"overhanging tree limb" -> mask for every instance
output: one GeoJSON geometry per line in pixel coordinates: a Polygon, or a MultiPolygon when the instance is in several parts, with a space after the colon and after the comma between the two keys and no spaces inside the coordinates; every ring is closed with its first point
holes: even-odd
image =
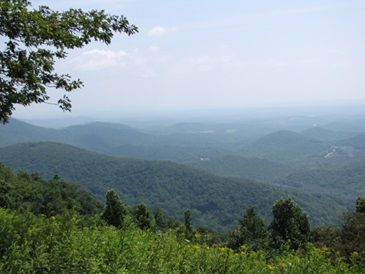
{"type": "MultiPolygon", "coordinates": [[[[0,35],[4,41],[5,48],[0,47],[0,122],[6,123],[12,114],[16,104],[27,106],[33,103],[45,103],[50,99],[46,88],[51,87],[68,92],[83,87],[81,79],[73,80],[69,74],[59,74],[54,71],[55,60],[67,58],[67,49],[82,48],[94,40],[109,45],[115,33],[125,33],[129,36],[139,31],[136,26],[130,24],[124,16],[109,15],[102,11],[94,10],[87,12],[75,8],[64,12],[53,11],[48,7],[44,6],[31,10],[31,2],[23,0],[2,0],[0,4],[0,35]]],[[[64,93],[56,104],[65,111],[71,111],[71,101],[64,93]]]]}

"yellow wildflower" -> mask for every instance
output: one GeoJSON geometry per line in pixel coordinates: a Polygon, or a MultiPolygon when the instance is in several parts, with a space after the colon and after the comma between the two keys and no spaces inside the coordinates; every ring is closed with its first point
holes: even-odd
{"type": "Polygon", "coordinates": [[[220,252],[226,252],[227,250],[227,248],[222,247],[218,249],[220,252]]]}
{"type": "Polygon", "coordinates": [[[192,248],[196,251],[199,251],[200,250],[200,246],[196,245],[195,244],[192,248]]]}

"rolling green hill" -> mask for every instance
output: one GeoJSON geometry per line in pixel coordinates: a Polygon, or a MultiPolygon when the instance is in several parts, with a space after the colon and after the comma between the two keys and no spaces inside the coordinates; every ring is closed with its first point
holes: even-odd
{"type": "Polygon", "coordinates": [[[122,124],[104,123],[98,122],[94,122],[83,125],[72,126],[59,130],[60,135],[66,138],[66,142],[71,143],[78,146],[93,147],[113,147],[117,146],[121,144],[145,144],[151,142],[152,136],[148,135],[137,130],[129,126],[122,124]]]}
{"type": "Polygon", "coordinates": [[[317,155],[330,147],[330,143],[310,138],[302,134],[286,130],[282,130],[264,136],[253,142],[242,152],[252,156],[272,160],[293,163],[307,158],[313,155],[317,155]]]}
{"type": "MultiPolygon", "coordinates": [[[[72,145],[112,156],[151,160],[169,160],[185,164],[199,161],[206,158],[217,159],[230,155],[263,159],[280,162],[293,167],[306,167],[315,168],[319,165],[341,165],[341,161],[348,165],[349,157],[324,157],[328,154],[334,156],[333,150],[334,146],[339,147],[336,152],[341,152],[341,156],[351,156],[353,152],[355,160],[364,154],[364,133],[331,130],[313,126],[303,132],[296,132],[287,130],[271,131],[276,127],[287,126],[289,122],[262,121],[256,123],[252,122],[244,124],[234,123],[230,124],[182,123],[167,127],[163,127],[153,130],[144,130],[136,129],[126,125],[120,124],[95,122],[83,125],[72,126],[56,130],[34,126],[12,119],[10,123],[0,127],[0,147],[12,144],[43,141],[50,141],[72,145]]],[[[227,169],[219,174],[228,174],[229,165],[225,165],[227,169]]],[[[236,176],[240,172],[236,170],[231,175],[236,176]]]]}
{"type": "Polygon", "coordinates": [[[0,160],[12,169],[38,173],[47,178],[51,178],[56,174],[65,179],[79,182],[100,198],[104,197],[107,189],[112,188],[116,189],[124,201],[130,205],[143,202],[152,207],[159,207],[169,215],[181,220],[186,209],[191,209],[193,214],[193,221],[195,225],[204,225],[221,230],[225,230],[232,227],[236,221],[240,218],[248,207],[255,206],[260,214],[268,220],[271,215],[271,207],[276,200],[283,197],[290,196],[308,212],[314,225],[334,222],[340,213],[347,210],[343,202],[325,194],[319,194],[313,195],[295,191],[287,187],[271,186],[244,179],[218,177],[205,172],[170,162],[156,161],[145,161],[114,158],[66,145],[54,143],[32,143],[28,144],[21,144],[0,148],[0,160]]]}
{"type": "Polygon", "coordinates": [[[354,132],[339,131],[331,130],[316,126],[301,132],[304,135],[311,138],[330,142],[337,142],[337,141],[353,137],[359,134],[354,132]]]}
{"type": "Polygon", "coordinates": [[[359,150],[363,153],[365,152],[365,134],[359,134],[350,138],[345,139],[337,142],[337,145],[344,146],[349,146],[359,150]]]}
{"type": "Polygon", "coordinates": [[[67,144],[98,152],[104,154],[114,156],[132,158],[151,160],[171,160],[177,162],[184,163],[196,160],[202,157],[222,155],[227,154],[227,147],[223,144],[221,136],[201,134],[152,134],[141,131],[126,125],[120,124],[106,123],[96,122],[83,125],[72,126],[57,130],[44,128],[32,125],[13,119],[9,123],[0,127],[0,147],[20,143],[45,141],[49,141],[67,144]]]}
{"type": "Polygon", "coordinates": [[[308,171],[297,171],[291,174],[287,178],[278,181],[278,183],[305,190],[315,192],[325,192],[340,196],[347,197],[349,201],[356,199],[359,196],[363,196],[365,193],[365,161],[358,161],[342,167],[329,167],[308,171]]]}
{"type": "Polygon", "coordinates": [[[202,159],[189,164],[192,166],[201,169],[216,175],[223,176],[231,176],[251,179],[264,182],[271,183],[276,180],[287,177],[290,174],[296,170],[290,167],[280,163],[263,159],[256,158],[250,157],[242,157],[236,156],[229,155],[220,157],[202,159]]]}
{"type": "Polygon", "coordinates": [[[40,127],[31,125],[27,123],[11,118],[9,124],[0,125],[0,147],[18,143],[34,142],[45,141],[51,141],[58,142],[60,139],[57,130],[40,127]]]}
{"type": "Polygon", "coordinates": [[[76,146],[81,146],[85,148],[96,150],[103,150],[123,144],[131,144],[136,145],[143,144],[145,145],[149,143],[153,140],[153,136],[142,132],[129,126],[121,124],[95,122],[82,125],[72,126],[61,129],[52,129],[35,126],[26,123],[15,119],[10,119],[10,123],[0,126],[0,147],[12,144],[20,143],[46,141],[60,142],[76,146]]]}

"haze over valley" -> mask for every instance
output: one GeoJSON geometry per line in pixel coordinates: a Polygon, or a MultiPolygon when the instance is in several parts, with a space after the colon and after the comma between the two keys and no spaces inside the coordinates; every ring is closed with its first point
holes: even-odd
{"type": "Polygon", "coordinates": [[[311,115],[305,115],[306,109],[289,110],[272,110],[248,113],[247,111],[209,114],[162,117],[128,117],[112,118],[95,121],[91,118],[62,121],[73,125],[61,127],[62,120],[30,120],[26,122],[14,119],[0,129],[0,161],[15,170],[39,173],[46,178],[51,178],[56,174],[68,180],[77,181],[102,200],[106,191],[111,188],[116,189],[124,201],[131,205],[143,202],[152,207],[159,207],[171,216],[180,219],[185,208],[193,211],[195,225],[206,225],[221,230],[231,228],[242,213],[250,206],[255,206],[260,214],[270,221],[270,210],[273,203],[282,197],[293,197],[308,212],[313,225],[337,223],[341,213],[353,208],[354,200],[365,193],[365,123],[362,107],[311,109],[311,115]]]}

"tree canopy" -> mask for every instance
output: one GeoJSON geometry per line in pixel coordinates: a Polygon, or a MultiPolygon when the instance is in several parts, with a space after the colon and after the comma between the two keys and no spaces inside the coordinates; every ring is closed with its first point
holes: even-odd
{"type": "Polygon", "coordinates": [[[118,228],[122,228],[125,216],[126,216],[128,212],[127,207],[121,200],[117,193],[112,189],[107,192],[106,197],[106,206],[102,215],[102,218],[110,225],[112,225],[118,228]]]}
{"type": "Polygon", "coordinates": [[[239,250],[242,245],[249,245],[252,249],[257,250],[264,248],[266,246],[268,239],[268,231],[264,221],[262,220],[260,216],[256,213],[255,208],[251,207],[246,210],[245,215],[239,221],[239,225],[229,235],[227,246],[235,250],[239,250]]]}
{"type": "Polygon", "coordinates": [[[290,197],[286,199],[282,199],[278,201],[274,204],[272,209],[273,213],[273,218],[272,222],[270,226],[272,236],[272,246],[276,248],[280,248],[284,243],[289,242],[291,248],[297,249],[303,246],[309,240],[310,226],[308,215],[302,210],[300,206],[295,203],[290,197]]]}
{"type": "Polygon", "coordinates": [[[27,106],[33,103],[45,103],[57,105],[66,112],[71,110],[71,101],[65,93],[83,87],[81,79],[73,80],[69,74],[57,74],[54,67],[56,59],[66,59],[68,49],[81,48],[94,40],[109,45],[115,33],[124,33],[131,35],[138,32],[138,28],[130,24],[124,16],[109,15],[102,11],[93,10],[86,13],[80,9],[72,9],[62,12],[54,11],[46,6],[41,6],[37,9],[32,9],[30,1],[22,0],[2,0],[0,4],[0,34],[3,44],[0,48],[0,122],[6,123],[12,114],[16,104],[27,106]],[[65,92],[57,102],[49,102],[48,88],[60,89],[65,92]]]}

